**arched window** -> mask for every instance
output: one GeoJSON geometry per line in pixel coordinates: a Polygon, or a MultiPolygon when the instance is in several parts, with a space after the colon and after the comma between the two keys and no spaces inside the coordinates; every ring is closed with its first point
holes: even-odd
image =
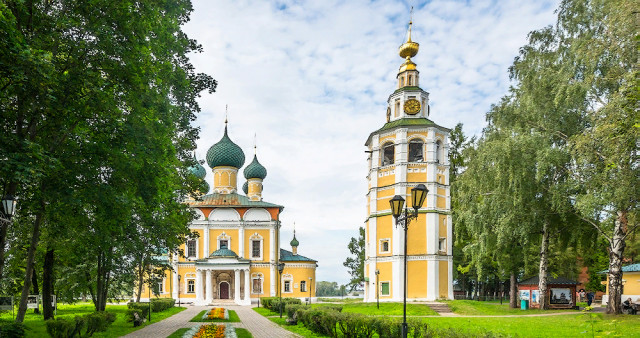
{"type": "Polygon", "coordinates": [[[412,80],[413,80],[412,75],[408,75],[408,79],[407,84],[408,86],[412,86],[413,85],[412,80]]]}
{"type": "Polygon", "coordinates": [[[442,161],[442,145],[440,140],[439,139],[436,143],[436,161],[437,163],[441,163],[442,161]]]}
{"type": "Polygon", "coordinates": [[[394,163],[394,144],[392,143],[386,143],[382,148],[381,165],[384,166],[389,165],[394,163]]]}
{"type": "Polygon", "coordinates": [[[422,140],[411,140],[409,144],[409,162],[423,162],[424,158],[423,153],[423,149],[424,149],[422,140]]]}

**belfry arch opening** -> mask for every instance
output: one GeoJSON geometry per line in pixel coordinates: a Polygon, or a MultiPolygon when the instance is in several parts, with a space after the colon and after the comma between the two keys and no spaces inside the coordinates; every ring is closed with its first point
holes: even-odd
{"type": "Polygon", "coordinates": [[[389,142],[384,144],[381,150],[381,165],[384,166],[392,164],[394,164],[394,162],[395,148],[393,143],[389,142]]]}
{"type": "Polygon", "coordinates": [[[409,159],[408,157],[409,162],[423,162],[424,160],[424,145],[423,141],[418,139],[414,139],[409,142],[409,159]]]}

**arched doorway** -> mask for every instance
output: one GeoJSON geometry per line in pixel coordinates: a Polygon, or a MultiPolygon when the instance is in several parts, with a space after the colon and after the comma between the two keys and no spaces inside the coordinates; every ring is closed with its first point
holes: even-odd
{"type": "Polygon", "coordinates": [[[224,281],[220,283],[219,288],[219,299],[229,299],[229,283],[224,281]]]}

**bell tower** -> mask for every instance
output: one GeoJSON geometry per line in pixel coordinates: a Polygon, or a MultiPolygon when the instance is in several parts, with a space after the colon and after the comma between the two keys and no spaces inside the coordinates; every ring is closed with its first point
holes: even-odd
{"type": "Polygon", "coordinates": [[[413,21],[409,20],[406,40],[398,49],[399,56],[404,60],[398,71],[395,89],[387,101],[386,123],[379,129],[371,133],[366,142],[369,168],[368,178],[365,260],[365,301],[402,301],[404,292],[404,270],[403,257],[405,244],[407,247],[407,296],[409,300],[432,301],[438,299],[453,299],[452,226],[450,208],[449,182],[448,139],[450,130],[438,125],[429,119],[429,93],[420,87],[420,74],[413,59],[418,54],[419,44],[412,40],[413,21]],[[423,183],[429,190],[425,203],[418,211],[418,218],[409,223],[407,244],[404,241],[404,230],[395,224],[389,201],[395,195],[399,195],[409,202],[412,188],[423,183]]]}

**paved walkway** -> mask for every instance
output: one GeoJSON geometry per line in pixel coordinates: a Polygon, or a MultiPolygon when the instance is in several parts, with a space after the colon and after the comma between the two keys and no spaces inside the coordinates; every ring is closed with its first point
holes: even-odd
{"type": "MultiPolygon", "coordinates": [[[[186,305],[187,309],[175,315],[158,322],[149,325],[139,330],[133,332],[123,337],[128,338],[161,338],[166,337],[181,328],[190,328],[200,323],[189,322],[193,317],[203,310],[211,308],[213,306],[190,306],[186,305]]],[[[282,328],[273,322],[257,313],[249,306],[225,306],[223,307],[236,311],[242,323],[232,323],[234,327],[240,328],[244,328],[250,331],[254,338],[269,338],[300,337],[282,328]]]]}

